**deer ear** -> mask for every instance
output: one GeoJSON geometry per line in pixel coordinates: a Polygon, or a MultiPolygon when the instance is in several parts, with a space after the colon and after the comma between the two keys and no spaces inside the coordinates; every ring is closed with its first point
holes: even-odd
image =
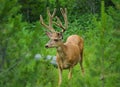
{"type": "Polygon", "coordinates": [[[62,32],[59,32],[58,35],[60,39],[64,39],[63,38],[62,32]]]}
{"type": "Polygon", "coordinates": [[[50,32],[46,32],[46,34],[49,38],[52,37],[52,33],[50,32]]]}

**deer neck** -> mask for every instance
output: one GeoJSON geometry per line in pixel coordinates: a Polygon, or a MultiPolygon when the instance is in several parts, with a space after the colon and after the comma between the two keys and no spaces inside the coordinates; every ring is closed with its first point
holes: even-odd
{"type": "Polygon", "coordinates": [[[64,58],[66,54],[65,51],[66,53],[66,44],[65,46],[63,42],[62,41],[58,47],[57,46],[57,51],[58,55],[62,58],[64,58]]]}

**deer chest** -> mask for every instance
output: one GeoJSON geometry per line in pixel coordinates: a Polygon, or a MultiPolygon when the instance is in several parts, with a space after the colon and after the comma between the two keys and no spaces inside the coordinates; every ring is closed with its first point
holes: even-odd
{"type": "Polygon", "coordinates": [[[73,64],[69,61],[67,59],[61,58],[59,59],[57,59],[58,66],[63,69],[67,69],[73,66],[73,64]]]}

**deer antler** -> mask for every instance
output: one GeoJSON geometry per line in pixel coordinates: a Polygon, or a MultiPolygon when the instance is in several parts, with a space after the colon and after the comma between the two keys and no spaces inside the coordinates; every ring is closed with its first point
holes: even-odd
{"type": "Polygon", "coordinates": [[[56,16],[57,22],[54,23],[59,27],[62,28],[62,32],[64,32],[68,27],[67,12],[67,9],[65,8],[66,9],[60,8],[60,10],[63,16],[65,22],[64,27],[60,19],[56,16]]]}
{"type": "Polygon", "coordinates": [[[56,7],[51,15],[51,13],[50,12],[48,7],[47,10],[47,11],[49,19],[49,25],[47,25],[44,23],[42,15],[40,15],[40,22],[44,27],[48,29],[52,32],[55,32],[54,28],[52,26],[52,20],[55,15],[56,11],[56,7]]]}

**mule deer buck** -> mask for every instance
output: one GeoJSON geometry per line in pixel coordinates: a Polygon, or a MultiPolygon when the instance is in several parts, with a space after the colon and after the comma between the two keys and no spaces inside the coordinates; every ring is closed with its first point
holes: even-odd
{"type": "Polygon", "coordinates": [[[51,15],[51,13],[50,12],[48,8],[47,11],[49,19],[49,25],[45,24],[43,20],[43,18],[40,14],[40,21],[41,25],[42,25],[50,31],[48,31],[46,32],[47,36],[51,39],[50,40],[45,46],[47,48],[56,48],[57,50],[57,57],[56,61],[58,66],[59,74],[59,80],[58,84],[60,85],[62,81],[62,73],[63,69],[69,69],[68,79],[70,79],[72,76],[72,70],[74,66],[78,63],[79,63],[81,67],[82,73],[84,73],[84,70],[82,65],[83,57],[83,40],[80,36],[76,35],[72,35],[68,37],[66,42],[64,44],[62,40],[63,38],[63,34],[68,27],[67,13],[67,9],[66,8],[64,9],[60,8],[60,10],[64,19],[65,22],[64,27],[60,19],[56,16],[57,22],[54,22],[54,24],[62,29],[62,31],[60,32],[55,31],[55,30],[52,25],[53,23],[52,19],[54,18],[56,11],[56,7],[51,15]]]}

